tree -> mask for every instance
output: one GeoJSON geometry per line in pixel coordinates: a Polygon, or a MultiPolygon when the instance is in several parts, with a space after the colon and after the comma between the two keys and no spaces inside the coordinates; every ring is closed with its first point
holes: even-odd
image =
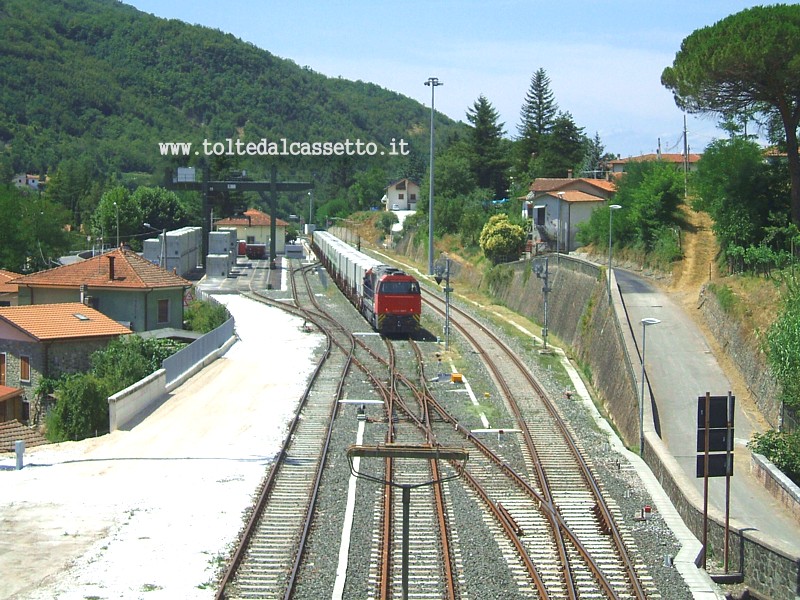
{"type": "Polygon", "coordinates": [[[550,87],[550,80],[543,68],[539,68],[532,76],[530,86],[521,109],[520,122],[517,127],[521,144],[521,153],[524,158],[524,169],[527,170],[527,165],[532,155],[538,153],[540,149],[539,145],[541,138],[549,132],[555,120],[558,110],[558,106],[554,99],[554,95],[550,87]]]}
{"type": "Polygon", "coordinates": [[[60,163],[56,171],[47,186],[46,194],[51,200],[60,204],[71,212],[71,223],[76,226],[82,223],[81,209],[85,203],[85,199],[90,195],[92,190],[93,178],[90,166],[86,160],[66,159],[60,163]]]}
{"type": "Polygon", "coordinates": [[[92,223],[94,234],[97,238],[101,239],[104,245],[115,245],[117,235],[117,224],[119,224],[119,231],[120,241],[137,242],[134,246],[139,249],[138,238],[131,238],[131,236],[141,233],[144,220],[139,204],[134,202],[128,189],[122,186],[116,186],[103,194],[92,218],[92,223]]]}
{"type": "Polygon", "coordinates": [[[59,392],[58,401],[47,417],[47,435],[50,440],[56,442],[83,439],[108,430],[108,397],[111,392],[106,383],[90,373],[76,374],[65,377],[58,386],[59,392]]]}
{"type": "Polygon", "coordinates": [[[570,170],[574,171],[579,168],[585,154],[587,140],[582,128],[577,126],[569,112],[561,112],[555,120],[549,133],[542,137],[540,153],[533,161],[536,177],[567,177],[570,170]]]}
{"type": "Polygon", "coordinates": [[[746,247],[759,244],[763,236],[763,227],[768,226],[768,216],[771,209],[779,210],[771,198],[776,196],[769,165],[765,164],[758,145],[741,137],[728,140],[718,140],[711,143],[705,150],[693,178],[696,197],[692,204],[694,209],[707,211],[715,223],[712,227],[718,239],[723,252],[727,253],[731,246],[746,247]]]}
{"type": "Polygon", "coordinates": [[[157,229],[169,229],[179,228],[187,224],[187,212],[176,193],[160,187],[142,187],[136,188],[130,200],[140,209],[142,222],[147,222],[157,229]]]}
{"type": "Polygon", "coordinates": [[[480,234],[480,245],[486,257],[495,264],[513,259],[518,257],[524,245],[526,234],[522,227],[511,223],[507,215],[499,214],[491,217],[480,234]]]}
{"type": "Polygon", "coordinates": [[[354,210],[368,210],[372,207],[379,206],[387,184],[387,178],[384,169],[377,167],[373,167],[368,170],[357,173],[354,178],[355,180],[348,190],[348,197],[351,201],[354,210]]]}
{"type": "MultiPolygon", "coordinates": [[[[672,236],[671,228],[679,223],[678,209],[683,197],[683,175],[673,165],[659,161],[646,161],[637,163],[631,163],[625,176],[619,182],[613,202],[623,206],[623,210],[617,210],[613,218],[613,240],[618,245],[637,245],[649,253],[654,249],[662,236],[672,236]]],[[[593,212],[588,222],[579,226],[578,239],[583,243],[592,243],[607,247],[609,230],[609,208],[606,206],[593,212]]]]}
{"type": "Polygon", "coordinates": [[[103,381],[108,393],[113,394],[140,380],[159,369],[164,359],[174,353],[174,344],[168,340],[146,339],[136,335],[127,335],[116,339],[109,343],[104,349],[94,352],[90,358],[92,375],[103,381]]]}
{"type": "Polygon", "coordinates": [[[54,259],[68,251],[69,247],[69,239],[64,227],[70,220],[70,213],[60,205],[50,201],[44,196],[32,193],[24,193],[13,187],[0,187],[0,268],[22,273],[51,267],[54,259]]]}
{"type": "Polygon", "coordinates": [[[608,161],[615,159],[614,155],[605,152],[605,148],[597,131],[593,139],[587,139],[585,153],[579,175],[583,177],[603,178],[607,169],[608,161]]]}
{"type": "Polygon", "coordinates": [[[733,114],[752,109],[767,117],[778,114],[783,125],[791,184],[791,216],[794,223],[800,226],[800,161],[797,132],[800,121],[800,5],[757,6],[732,15],[711,26],[697,30],[684,39],[671,67],[664,68],[661,79],[662,84],[673,92],[676,104],[682,109],[695,113],[716,113],[729,117],[733,114]]]}
{"type": "Polygon", "coordinates": [[[480,95],[473,105],[467,112],[467,118],[472,126],[467,141],[472,159],[472,170],[476,176],[478,187],[492,189],[496,198],[502,198],[506,196],[507,184],[505,172],[508,166],[503,143],[504,123],[498,123],[499,114],[484,95],[480,95]]]}

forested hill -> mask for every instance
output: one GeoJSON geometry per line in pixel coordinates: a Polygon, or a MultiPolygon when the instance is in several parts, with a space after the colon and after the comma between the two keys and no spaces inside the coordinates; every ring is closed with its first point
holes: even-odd
{"type": "MultiPolygon", "coordinates": [[[[154,17],[115,0],[0,0],[0,144],[5,145],[5,169],[34,172],[52,172],[64,159],[92,160],[93,171],[156,171],[165,165],[158,153],[157,142],[217,140],[232,137],[253,140],[285,137],[294,140],[338,140],[350,137],[387,144],[393,137],[408,140],[418,156],[405,159],[402,169],[420,169],[426,155],[429,109],[409,98],[368,83],[329,78],[217,30],[154,17]]],[[[456,124],[440,114],[443,136],[456,124]]]]}

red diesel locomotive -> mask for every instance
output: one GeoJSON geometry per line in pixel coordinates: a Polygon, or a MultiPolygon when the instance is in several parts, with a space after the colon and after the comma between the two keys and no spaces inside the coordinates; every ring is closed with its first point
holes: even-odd
{"type": "Polygon", "coordinates": [[[316,231],[313,238],[313,247],[323,264],[340,288],[376,331],[383,333],[409,333],[418,329],[421,310],[421,295],[418,281],[401,270],[384,264],[379,261],[360,252],[328,232],[316,231]]]}

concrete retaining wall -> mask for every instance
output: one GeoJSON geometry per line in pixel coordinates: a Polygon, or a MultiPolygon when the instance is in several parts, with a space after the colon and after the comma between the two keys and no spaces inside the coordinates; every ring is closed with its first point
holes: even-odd
{"type": "Polygon", "coordinates": [[[109,408],[109,427],[111,432],[124,428],[139,414],[165,395],[166,391],[166,372],[163,368],[108,398],[109,408]]]}

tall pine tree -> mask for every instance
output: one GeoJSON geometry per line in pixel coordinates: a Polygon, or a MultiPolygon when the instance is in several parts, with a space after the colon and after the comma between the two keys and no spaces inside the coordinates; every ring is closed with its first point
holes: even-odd
{"type": "Polygon", "coordinates": [[[481,95],[467,112],[467,118],[471,125],[469,141],[472,169],[477,179],[478,187],[493,190],[496,199],[506,197],[507,186],[506,173],[508,166],[503,138],[504,130],[504,123],[498,123],[499,114],[485,96],[481,95]]]}
{"type": "Polygon", "coordinates": [[[577,126],[569,112],[560,112],[554,121],[551,131],[541,139],[541,152],[533,160],[535,177],[567,177],[570,170],[574,171],[579,168],[585,155],[587,140],[582,128],[577,126]]]}
{"type": "Polygon", "coordinates": [[[558,110],[558,106],[554,99],[554,94],[550,87],[550,80],[543,68],[539,68],[532,76],[530,86],[521,109],[520,122],[517,127],[519,135],[518,146],[518,168],[524,172],[528,172],[531,159],[540,152],[542,138],[549,133],[553,126],[558,110]]]}

